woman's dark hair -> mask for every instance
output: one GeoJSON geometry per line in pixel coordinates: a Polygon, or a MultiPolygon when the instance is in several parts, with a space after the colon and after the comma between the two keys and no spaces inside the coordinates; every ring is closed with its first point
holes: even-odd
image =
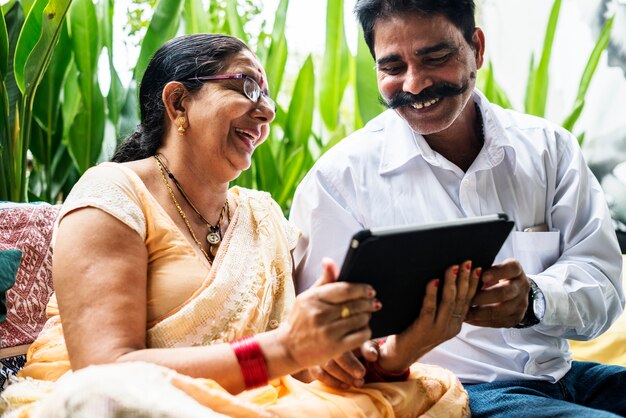
{"type": "Polygon", "coordinates": [[[475,27],[475,4],[473,0],[358,0],[354,9],[357,18],[363,29],[365,41],[368,46],[373,57],[375,58],[374,47],[374,27],[377,20],[405,13],[415,13],[425,15],[441,15],[445,17],[461,31],[466,41],[472,46],[472,39],[475,27]]]}
{"type": "Polygon", "coordinates": [[[168,82],[175,81],[181,82],[190,93],[194,93],[202,87],[203,83],[194,77],[215,75],[221,73],[229,58],[235,54],[249,49],[245,43],[232,36],[217,34],[195,34],[177,37],[164,44],[155,54],[150,61],[143,76],[140,86],[139,94],[140,114],[141,121],[138,129],[123,141],[117,149],[112,159],[115,163],[133,161],[149,157],[156,154],[157,149],[161,146],[165,132],[166,113],[162,97],[163,89],[168,82]]]}

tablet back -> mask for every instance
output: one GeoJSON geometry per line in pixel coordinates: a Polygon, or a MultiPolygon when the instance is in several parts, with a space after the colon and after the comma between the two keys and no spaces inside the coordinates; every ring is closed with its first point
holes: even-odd
{"type": "Polygon", "coordinates": [[[354,235],[338,279],[358,283],[369,283],[376,289],[377,297],[383,304],[382,310],[373,314],[370,323],[374,338],[400,333],[405,329],[418,317],[425,293],[426,284],[431,280],[437,278],[443,280],[439,290],[443,289],[444,272],[448,267],[472,259],[473,268],[480,267],[484,269],[489,268],[514,225],[504,213],[497,215],[462,219],[444,223],[363,230],[354,235]]]}

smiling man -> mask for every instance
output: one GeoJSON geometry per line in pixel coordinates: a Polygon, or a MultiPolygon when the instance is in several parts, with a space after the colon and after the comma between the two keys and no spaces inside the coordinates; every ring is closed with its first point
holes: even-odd
{"type": "MultiPolygon", "coordinates": [[[[481,274],[484,285],[475,297],[459,334],[422,357],[420,361],[452,369],[467,387],[473,416],[625,416],[626,408],[623,392],[626,385],[626,368],[572,361],[566,339],[590,340],[606,330],[623,310],[624,296],[620,278],[621,257],[602,191],[586,166],[574,135],[545,120],[493,106],[475,87],[477,72],[482,65],[486,38],[475,22],[473,0],[360,0],[354,8],[376,64],[379,91],[388,110],[330,150],[316,164],[297,189],[290,218],[304,232],[295,254],[299,291],[309,287],[319,275],[320,261],[325,255],[343,261],[351,235],[363,228],[435,222],[505,212],[515,223],[515,228],[497,257],[495,265],[481,274]]],[[[364,369],[353,355],[349,353],[310,372],[329,385],[361,385],[364,369]]]]}

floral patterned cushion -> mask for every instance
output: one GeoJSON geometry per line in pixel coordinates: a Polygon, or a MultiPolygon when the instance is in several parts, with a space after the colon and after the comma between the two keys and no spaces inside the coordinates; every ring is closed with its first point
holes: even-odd
{"type": "Polygon", "coordinates": [[[53,290],[52,284],[51,263],[52,254],[50,246],[54,222],[60,210],[60,205],[1,203],[0,208],[0,250],[17,249],[22,251],[22,259],[14,285],[7,293],[7,320],[0,324],[0,358],[7,356],[7,348],[12,348],[9,355],[24,354],[15,351],[16,346],[25,346],[33,342],[45,323],[45,308],[53,290]]]}

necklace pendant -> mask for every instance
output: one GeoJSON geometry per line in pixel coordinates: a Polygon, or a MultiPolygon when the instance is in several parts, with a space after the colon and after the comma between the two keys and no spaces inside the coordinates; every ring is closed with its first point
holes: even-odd
{"type": "Polygon", "coordinates": [[[213,231],[209,232],[206,238],[209,244],[212,245],[216,245],[220,243],[221,239],[220,235],[218,231],[213,231]]]}

